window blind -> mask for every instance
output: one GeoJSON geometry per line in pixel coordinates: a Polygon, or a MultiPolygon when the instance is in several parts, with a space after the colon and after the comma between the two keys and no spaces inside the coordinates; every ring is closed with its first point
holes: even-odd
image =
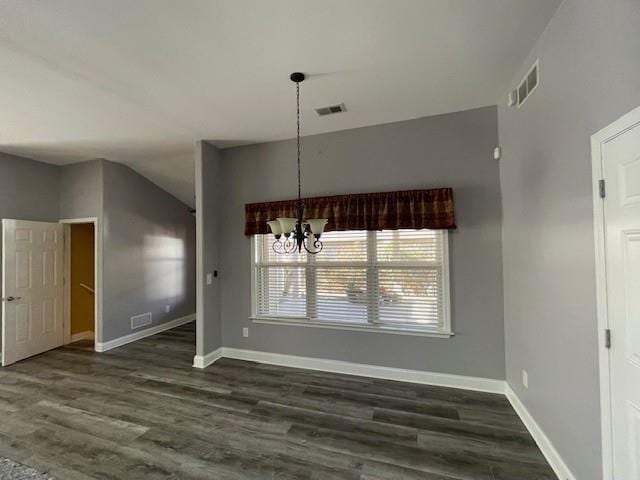
{"type": "Polygon", "coordinates": [[[279,255],[272,251],[273,238],[269,235],[255,235],[254,293],[256,316],[261,317],[391,328],[421,328],[440,332],[449,330],[448,305],[448,285],[447,230],[385,230],[381,231],[343,231],[329,232],[323,235],[324,250],[318,255],[299,254],[279,255]]]}

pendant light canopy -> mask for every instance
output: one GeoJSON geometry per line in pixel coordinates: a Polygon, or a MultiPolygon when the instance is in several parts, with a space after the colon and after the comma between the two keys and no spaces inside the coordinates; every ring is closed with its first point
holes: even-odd
{"type": "Polygon", "coordinates": [[[305,80],[305,74],[298,72],[290,74],[290,78],[296,85],[297,151],[298,185],[298,199],[296,209],[296,218],[288,217],[279,218],[267,222],[275,239],[272,249],[278,254],[302,252],[303,247],[307,253],[316,254],[322,250],[323,246],[320,238],[329,219],[304,219],[304,205],[301,195],[301,148],[300,125],[300,83],[305,80]]]}

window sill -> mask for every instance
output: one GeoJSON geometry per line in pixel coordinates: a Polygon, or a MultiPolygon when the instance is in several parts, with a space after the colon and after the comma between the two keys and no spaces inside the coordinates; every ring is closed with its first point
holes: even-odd
{"type": "Polygon", "coordinates": [[[449,338],[456,335],[452,332],[436,331],[432,329],[428,329],[416,327],[406,326],[370,325],[364,325],[349,323],[321,321],[315,321],[303,319],[295,319],[275,317],[261,317],[253,316],[249,318],[255,323],[274,325],[297,326],[316,328],[371,332],[389,334],[419,336],[441,338],[449,338]]]}

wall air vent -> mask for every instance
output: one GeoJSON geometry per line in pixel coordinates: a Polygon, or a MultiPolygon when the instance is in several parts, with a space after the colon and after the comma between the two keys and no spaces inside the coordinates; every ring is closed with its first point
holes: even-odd
{"type": "Polygon", "coordinates": [[[150,325],[151,325],[152,321],[152,312],[142,314],[131,317],[131,329],[135,329],[150,325]]]}
{"type": "Polygon", "coordinates": [[[339,113],[345,112],[347,110],[343,102],[342,104],[325,107],[317,108],[315,109],[318,115],[320,116],[324,116],[339,113]]]}
{"type": "Polygon", "coordinates": [[[532,93],[537,87],[539,83],[539,61],[537,60],[525,76],[519,85],[517,89],[517,103],[518,109],[532,93]]]}

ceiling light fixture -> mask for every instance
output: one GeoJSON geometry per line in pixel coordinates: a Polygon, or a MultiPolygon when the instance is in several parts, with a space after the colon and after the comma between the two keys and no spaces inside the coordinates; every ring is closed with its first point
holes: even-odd
{"type": "Polygon", "coordinates": [[[298,197],[296,207],[296,218],[279,218],[267,222],[275,238],[272,248],[277,254],[287,254],[295,252],[301,253],[303,248],[309,253],[316,254],[322,250],[323,246],[320,238],[328,219],[304,219],[304,203],[301,197],[301,148],[300,125],[300,83],[305,80],[305,75],[299,72],[295,72],[290,75],[290,80],[296,83],[296,102],[297,108],[296,112],[297,124],[297,157],[298,179],[298,197]]]}

